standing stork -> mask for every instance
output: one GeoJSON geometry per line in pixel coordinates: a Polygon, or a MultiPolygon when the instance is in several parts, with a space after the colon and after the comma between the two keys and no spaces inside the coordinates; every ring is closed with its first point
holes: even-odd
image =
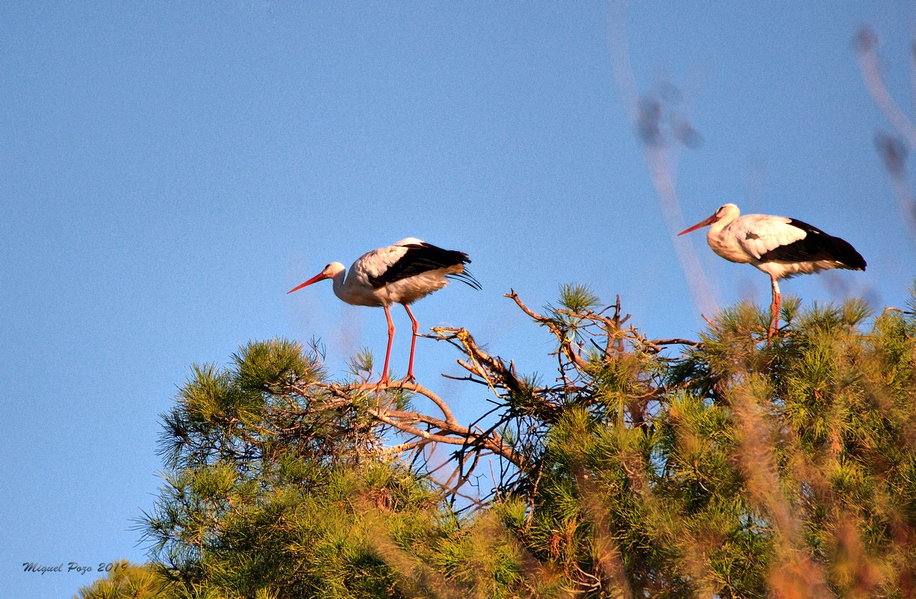
{"type": "Polygon", "coordinates": [[[324,279],[332,279],[334,294],[343,301],[352,305],[384,307],[389,333],[383,373],[379,385],[388,383],[389,362],[395,328],[390,314],[389,305],[396,303],[403,305],[412,323],[413,332],[408,370],[405,380],[414,380],[413,369],[416,339],[418,335],[418,323],[408,305],[448,285],[450,279],[459,280],[476,289],[481,289],[479,282],[466,270],[464,265],[470,263],[468,255],[460,251],[446,250],[414,238],[406,238],[390,246],[371,251],[358,258],[352,265],[348,275],[343,264],[336,262],[329,263],[319,274],[290,290],[291,293],[324,279]]]}
{"type": "Polygon", "coordinates": [[[777,329],[781,300],[778,280],[801,274],[808,274],[835,268],[865,271],[866,263],[862,256],[845,240],[830,235],[804,222],[786,217],[757,214],[740,216],[740,209],[735,205],[730,203],[722,206],[710,217],[678,234],[682,235],[711,224],[707,237],[708,244],[716,254],[732,262],[750,264],[769,275],[772,287],[771,318],[767,339],[772,338],[777,329]]]}

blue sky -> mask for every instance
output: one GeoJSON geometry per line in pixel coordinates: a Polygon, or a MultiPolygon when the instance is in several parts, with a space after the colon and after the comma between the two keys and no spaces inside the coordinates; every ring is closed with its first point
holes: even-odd
{"type": "MultiPolygon", "coordinates": [[[[194,363],[228,363],[230,354],[251,338],[321,338],[331,373],[342,374],[347,357],[367,346],[382,360],[387,328],[382,310],[344,306],[324,283],[288,296],[284,293],[334,260],[349,264],[364,252],[410,236],[469,253],[482,291],[455,284],[414,306],[423,329],[440,324],[464,326],[493,352],[515,360],[521,370],[552,378],[551,341],[501,295],[514,288],[532,308],[554,301],[559,283],[586,282],[608,304],[618,293],[634,324],[653,337],[694,337],[704,324],[675,253],[676,242],[693,247],[718,307],[746,298],[768,303],[768,279],[750,266],[728,264],[711,253],[701,232],[675,242],[664,217],[615,76],[608,4],[600,2],[281,3],[239,0],[221,3],[3,3],[0,7],[0,367],[3,439],[0,487],[0,596],[66,597],[100,574],[23,573],[22,562],[94,566],[120,558],[145,559],[134,519],[154,505],[161,462],[155,452],[161,417],[194,363]]],[[[916,272],[916,250],[874,148],[873,135],[889,127],[865,90],[850,41],[861,24],[875,27],[888,86],[907,114],[914,115],[910,49],[916,17],[912,2],[634,2],[611,31],[626,30],[630,67],[640,96],[678,89],[672,108],[689,117],[703,144],[679,151],[675,184],[685,228],[724,204],[802,219],[853,243],[869,262],[866,273],[841,272],[793,279],[781,287],[809,304],[863,296],[876,308],[903,305],[916,272]]],[[[484,397],[438,373],[457,374],[456,355],[446,344],[420,339],[415,374],[472,419],[484,397]]],[[[409,321],[398,307],[392,368],[403,375],[409,346],[409,321]]]]}

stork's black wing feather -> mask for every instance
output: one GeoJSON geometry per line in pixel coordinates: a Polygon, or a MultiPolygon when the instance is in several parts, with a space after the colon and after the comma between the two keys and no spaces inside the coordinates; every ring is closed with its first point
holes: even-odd
{"type": "MultiPolygon", "coordinates": [[[[420,244],[409,244],[402,246],[406,248],[405,254],[376,277],[371,275],[368,279],[373,288],[379,288],[387,284],[426,272],[470,263],[469,257],[463,252],[452,250],[446,250],[430,244],[424,243],[420,244]]],[[[480,285],[469,272],[465,271],[461,273],[452,274],[447,276],[463,282],[479,290],[480,285]]]]}
{"type": "Polygon", "coordinates": [[[809,262],[825,260],[839,262],[847,268],[855,270],[865,270],[866,262],[862,256],[845,240],[827,234],[813,226],[791,218],[789,224],[806,232],[805,238],[775,248],[761,255],[760,262],[809,262]]]}

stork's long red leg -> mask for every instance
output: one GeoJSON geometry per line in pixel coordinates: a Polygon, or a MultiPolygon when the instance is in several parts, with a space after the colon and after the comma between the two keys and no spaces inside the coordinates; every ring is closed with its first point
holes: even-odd
{"type": "Polygon", "coordinates": [[[388,335],[389,335],[384,366],[382,376],[379,385],[386,384],[388,383],[389,361],[395,329],[388,305],[383,304],[383,306],[386,316],[388,328],[388,335]]]}
{"type": "Polygon", "coordinates": [[[418,333],[418,323],[411,311],[408,304],[402,304],[407,312],[412,323],[412,337],[408,371],[405,380],[408,381],[415,380],[412,372],[414,361],[415,346],[418,333]]]}
{"type": "Polygon", "coordinates": [[[776,334],[778,327],[778,322],[780,313],[781,301],[781,295],[776,278],[771,275],[772,290],[771,311],[771,320],[768,335],[768,341],[776,334]]]}

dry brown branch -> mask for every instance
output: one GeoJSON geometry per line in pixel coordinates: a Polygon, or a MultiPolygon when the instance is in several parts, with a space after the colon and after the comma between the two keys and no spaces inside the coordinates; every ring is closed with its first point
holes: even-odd
{"type": "Polygon", "coordinates": [[[409,453],[421,447],[425,446],[429,441],[425,439],[416,439],[411,441],[398,444],[384,449],[380,451],[381,455],[392,457],[409,453]]]}
{"type": "MultiPolygon", "coordinates": [[[[528,307],[513,290],[507,296],[528,316],[548,330],[559,345],[555,353],[561,375],[554,386],[536,387],[519,377],[513,364],[484,350],[465,328],[434,327],[427,337],[448,342],[461,352],[457,362],[467,372],[467,376],[453,378],[487,385],[495,397],[491,408],[480,414],[475,422],[460,424],[444,398],[416,382],[394,381],[383,384],[357,381],[348,384],[301,381],[290,388],[307,402],[296,404],[285,435],[303,439],[316,438],[300,422],[328,417],[318,435],[350,436],[352,445],[372,454],[404,460],[421,468],[447,497],[463,499],[462,486],[474,483],[478,466],[493,469],[490,477],[495,495],[517,493],[530,498],[540,479],[540,464],[543,457],[545,435],[569,405],[604,411],[606,398],[598,397],[590,390],[594,373],[601,370],[599,355],[609,364],[623,357],[658,351],[667,344],[694,344],[683,339],[648,340],[631,326],[622,326],[630,316],[622,314],[619,296],[613,305],[600,309],[551,308],[543,315],[528,307]],[[432,414],[408,406],[410,396],[428,399],[436,407],[432,414]],[[448,457],[433,458],[436,447],[450,447],[448,457]],[[385,446],[386,430],[397,433],[396,443],[385,446]]],[[[657,382],[633,379],[625,403],[632,427],[641,425],[647,405],[660,397],[661,387],[657,382]]],[[[472,504],[479,504],[480,498],[467,498],[472,504]]]]}
{"type": "MultiPolygon", "coordinates": [[[[368,413],[377,419],[404,432],[428,441],[458,445],[464,445],[467,441],[454,437],[433,433],[420,429],[410,424],[412,419],[406,419],[402,417],[393,416],[389,413],[369,408],[368,413]]],[[[457,433],[457,431],[448,431],[453,432],[457,433]]]]}
{"type": "MultiPolygon", "coordinates": [[[[441,443],[466,448],[471,447],[498,455],[520,468],[526,465],[524,457],[517,453],[493,430],[480,432],[459,424],[445,401],[430,390],[416,383],[394,382],[381,385],[362,383],[343,385],[338,383],[315,385],[331,392],[334,397],[333,401],[310,407],[309,411],[338,409],[351,405],[355,394],[382,392],[391,390],[415,393],[430,399],[443,413],[444,419],[427,415],[420,412],[395,409],[382,406],[365,408],[367,414],[376,420],[414,438],[403,443],[381,450],[386,455],[404,454],[429,443],[441,443]],[[420,428],[417,423],[425,424],[429,429],[420,428]]],[[[476,345],[466,332],[456,335],[475,349],[476,345]]],[[[498,361],[477,350],[493,364],[502,364],[498,361]]]]}
{"type": "MultiPolygon", "coordinates": [[[[561,348],[566,357],[572,361],[577,367],[582,368],[587,366],[588,362],[582,358],[576,347],[567,337],[557,325],[555,320],[536,313],[525,305],[512,288],[509,293],[503,296],[513,300],[519,308],[523,310],[527,315],[550,330],[560,341],[561,348]]],[[[569,311],[558,309],[556,313],[570,315],[569,311]]]]}
{"type": "Polygon", "coordinates": [[[432,329],[438,340],[457,340],[465,353],[475,365],[459,362],[464,368],[486,380],[491,388],[503,387],[512,392],[518,392],[522,386],[516,375],[501,359],[492,357],[481,349],[467,330],[462,328],[436,327],[432,329]]]}
{"type": "Polygon", "coordinates": [[[504,296],[513,300],[523,312],[533,319],[539,322],[548,322],[551,320],[546,317],[535,312],[526,306],[521,300],[514,290],[515,289],[510,289],[510,293],[504,295],[504,296]]]}
{"type": "Polygon", "coordinates": [[[416,383],[405,382],[401,381],[386,384],[381,386],[373,384],[365,383],[360,384],[351,388],[361,391],[383,391],[391,389],[406,390],[426,397],[438,407],[449,424],[457,424],[452,412],[446,403],[437,395],[430,390],[416,383]]]}
{"type": "Polygon", "coordinates": [[[646,347],[656,353],[662,352],[662,346],[671,345],[686,345],[694,348],[699,346],[699,342],[683,339],[676,338],[674,339],[652,340],[644,340],[645,347],[646,347]]]}

